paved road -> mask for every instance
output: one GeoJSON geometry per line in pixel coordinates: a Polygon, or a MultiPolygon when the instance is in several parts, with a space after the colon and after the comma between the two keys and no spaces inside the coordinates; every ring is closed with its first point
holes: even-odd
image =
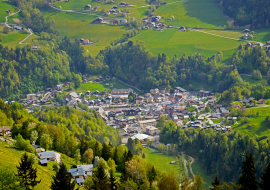
{"type": "MultiPolygon", "coordinates": [[[[32,29],[28,29],[28,32],[29,34],[26,38],[19,42],[19,44],[22,44],[20,45],[25,44],[29,44],[27,43],[23,43],[24,41],[28,39],[31,35],[33,35],[32,31],[30,30],[32,29]]],[[[5,21],[6,19],[5,24],[8,28],[12,28],[8,25],[8,17],[12,16],[20,12],[21,10],[18,11],[12,14],[5,17],[5,21]]]]}
{"type": "Polygon", "coordinates": [[[28,39],[32,34],[33,36],[33,34],[30,28],[28,28],[28,33],[29,33],[27,37],[18,43],[21,44],[30,44],[28,43],[23,43],[24,41],[28,39]]]}
{"type": "Polygon", "coordinates": [[[6,19],[5,24],[5,25],[10,28],[11,28],[8,24],[8,17],[12,16],[20,12],[21,10],[18,11],[12,14],[5,17],[5,21],[6,19]]]}

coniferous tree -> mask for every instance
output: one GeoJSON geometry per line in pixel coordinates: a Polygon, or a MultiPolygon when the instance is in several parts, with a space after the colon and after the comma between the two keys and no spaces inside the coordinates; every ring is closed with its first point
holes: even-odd
{"type": "Polygon", "coordinates": [[[71,174],[67,172],[67,169],[64,163],[60,162],[58,172],[57,170],[56,176],[53,177],[53,181],[51,185],[51,189],[54,190],[63,190],[61,189],[69,190],[73,190],[75,186],[75,181],[71,182],[72,178],[71,174]]]}
{"type": "Polygon", "coordinates": [[[120,178],[120,182],[121,184],[127,181],[129,177],[130,177],[128,173],[127,174],[126,165],[123,170],[120,178]]]}
{"type": "Polygon", "coordinates": [[[28,153],[24,153],[21,158],[20,162],[18,167],[17,165],[18,175],[21,179],[21,185],[23,185],[27,188],[25,189],[34,189],[34,188],[37,184],[41,182],[41,180],[38,181],[37,178],[37,168],[34,168],[33,160],[26,154],[28,153]]]}
{"type": "Polygon", "coordinates": [[[214,188],[214,190],[221,190],[222,188],[221,182],[220,181],[218,177],[217,176],[216,174],[214,181],[210,184],[212,184],[214,188]]]}
{"type": "Polygon", "coordinates": [[[241,186],[240,190],[257,190],[259,187],[258,182],[255,175],[256,169],[254,163],[254,158],[252,153],[251,152],[249,157],[247,153],[245,155],[245,161],[243,161],[242,169],[242,173],[239,178],[238,182],[241,186]]]}
{"type": "Polygon", "coordinates": [[[104,169],[100,163],[97,168],[97,170],[94,174],[93,183],[94,181],[93,189],[98,190],[109,190],[110,188],[109,180],[108,179],[104,169]]]}
{"type": "Polygon", "coordinates": [[[260,188],[263,190],[268,190],[270,187],[270,163],[267,163],[269,164],[265,167],[264,172],[261,177],[262,181],[263,182],[259,184],[260,188]]]}
{"type": "Polygon", "coordinates": [[[110,189],[112,190],[116,189],[115,190],[117,189],[117,181],[115,176],[114,175],[113,170],[110,170],[110,179],[109,177],[110,185],[110,189]]]}

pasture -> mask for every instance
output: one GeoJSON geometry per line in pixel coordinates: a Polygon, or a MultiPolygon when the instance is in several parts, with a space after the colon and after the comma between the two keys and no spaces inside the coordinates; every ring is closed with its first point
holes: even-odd
{"type": "Polygon", "coordinates": [[[169,172],[174,172],[174,173],[177,177],[179,173],[179,165],[177,164],[170,164],[171,161],[176,161],[179,159],[176,157],[163,155],[163,154],[153,151],[150,150],[146,148],[146,150],[145,148],[147,154],[146,159],[147,162],[150,162],[155,166],[161,169],[161,171],[171,173],[169,172]]]}
{"type": "Polygon", "coordinates": [[[223,15],[221,9],[217,3],[213,0],[189,0],[185,1],[181,1],[176,3],[165,5],[160,6],[156,11],[156,15],[164,17],[162,21],[168,25],[177,26],[184,26],[194,28],[217,28],[224,27],[227,23],[228,18],[223,15]],[[175,17],[172,21],[172,14],[175,17]]]}
{"type": "Polygon", "coordinates": [[[227,59],[237,48],[240,44],[244,44],[245,42],[238,41],[207,34],[194,31],[190,31],[180,32],[176,29],[166,29],[162,31],[145,30],[136,36],[131,39],[136,39],[144,41],[148,50],[154,54],[164,53],[171,58],[175,55],[179,57],[184,54],[189,55],[197,53],[204,55],[206,57],[210,57],[215,54],[219,51],[223,51],[223,59],[227,59]]]}
{"type": "MultiPolygon", "coordinates": [[[[261,137],[265,136],[264,140],[266,141],[270,136],[270,129],[268,123],[267,125],[266,117],[264,116],[261,116],[257,117],[251,117],[249,118],[249,122],[245,124],[238,124],[233,126],[233,129],[236,131],[242,132],[240,133],[243,134],[247,135],[251,137],[255,137],[256,136],[261,137]]],[[[259,110],[264,108],[254,108],[254,111],[259,110]]],[[[268,114],[269,116],[270,111],[268,108],[268,114]]]]}
{"type": "Polygon", "coordinates": [[[241,75],[240,75],[242,79],[246,82],[249,82],[251,84],[260,84],[261,83],[263,79],[267,80],[267,77],[263,77],[262,80],[258,80],[252,79],[252,77],[251,76],[241,75]]]}
{"type": "Polygon", "coordinates": [[[5,46],[7,46],[11,48],[15,48],[19,43],[19,42],[25,38],[28,34],[24,34],[20,32],[14,31],[7,33],[9,34],[4,34],[3,31],[4,26],[0,26],[0,36],[2,39],[1,45],[2,43],[5,46]]]}
{"type": "Polygon", "coordinates": [[[122,37],[126,32],[126,28],[122,26],[116,26],[105,24],[91,24],[96,17],[92,15],[84,15],[73,13],[61,12],[56,10],[48,9],[44,9],[44,17],[50,19],[54,19],[55,21],[56,28],[60,31],[62,35],[70,37],[70,38],[79,39],[81,38],[88,39],[94,43],[94,45],[88,45],[84,46],[86,52],[95,55],[99,54],[99,51],[110,45],[111,42],[117,39],[122,37]]]}
{"type": "Polygon", "coordinates": [[[92,82],[82,83],[81,86],[75,91],[78,93],[84,93],[89,90],[91,93],[95,91],[96,90],[101,91],[106,90],[110,90],[109,85],[105,85],[108,83],[108,84],[113,83],[113,88],[120,89],[125,89],[129,88],[133,89],[136,93],[141,94],[139,91],[120,82],[116,80],[112,80],[114,81],[105,81],[101,83],[95,83],[97,82],[90,83],[92,82]]]}
{"type": "MultiPolygon", "coordinates": [[[[9,15],[6,13],[6,10],[10,10],[11,12],[11,14],[17,11],[16,10],[11,4],[10,6],[10,3],[8,1],[4,0],[0,0],[0,23],[4,23],[5,21],[5,17],[9,15]]],[[[14,16],[15,18],[15,15],[14,16]]]]}
{"type": "MultiPolygon", "coordinates": [[[[12,147],[12,146],[7,143],[0,141],[0,167],[9,167],[11,171],[16,172],[17,172],[16,166],[18,165],[20,159],[22,154],[25,151],[20,151],[12,147]]],[[[55,162],[50,162],[48,163],[48,167],[39,166],[36,160],[35,167],[37,167],[37,175],[38,179],[41,179],[41,183],[39,183],[36,187],[36,189],[40,189],[49,190],[50,188],[51,183],[52,179],[52,176],[55,175],[55,172],[50,170],[55,162]]]]}
{"type": "Polygon", "coordinates": [[[204,183],[203,187],[207,187],[211,186],[211,185],[212,180],[211,179],[202,168],[200,165],[199,160],[198,162],[198,158],[196,159],[195,160],[191,166],[192,166],[192,169],[195,176],[198,173],[200,173],[200,175],[203,179],[204,183]]]}

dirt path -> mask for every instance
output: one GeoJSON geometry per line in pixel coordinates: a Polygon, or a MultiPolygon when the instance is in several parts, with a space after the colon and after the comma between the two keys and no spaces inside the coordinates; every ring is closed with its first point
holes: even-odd
{"type": "Polygon", "coordinates": [[[194,158],[188,155],[185,156],[188,156],[191,161],[189,165],[189,168],[191,173],[194,178],[196,176],[194,174],[191,166],[195,160],[194,158]]]}
{"type": "Polygon", "coordinates": [[[61,160],[61,155],[59,153],[55,152],[56,158],[58,164],[58,166],[61,160]]]}

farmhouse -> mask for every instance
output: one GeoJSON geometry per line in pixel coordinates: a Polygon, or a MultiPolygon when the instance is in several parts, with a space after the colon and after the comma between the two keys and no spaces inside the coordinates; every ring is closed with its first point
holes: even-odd
{"type": "Polygon", "coordinates": [[[118,6],[122,7],[125,6],[129,6],[129,4],[124,2],[121,2],[118,6]]]}
{"type": "Polygon", "coordinates": [[[111,24],[120,24],[120,21],[118,20],[115,20],[111,21],[111,24]]]}
{"type": "Polygon", "coordinates": [[[6,13],[9,14],[12,12],[10,10],[6,10],[6,13]]]}
{"type": "Polygon", "coordinates": [[[47,166],[48,162],[48,160],[47,159],[43,159],[39,161],[39,164],[42,166],[47,166]]]}
{"type": "Polygon", "coordinates": [[[55,161],[56,160],[56,156],[54,152],[55,151],[48,151],[44,152],[38,153],[38,157],[41,159],[46,159],[50,161],[55,161]]]}
{"type": "Polygon", "coordinates": [[[243,36],[243,39],[246,40],[247,40],[248,36],[248,34],[246,32],[243,36]]]}
{"type": "Polygon", "coordinates": [[[121,19],[120,22],[123,23],[127,23],[127,19],[121,19]]]}
{"type": "Polygon", "coordinates": [[[103,23],[103,18],[100,17],[96,19],[92,22],[95,23],[103,23]]]}
{"type": "Polygon", "coordinates": [[[35,144],[34,140],[32,143],[32,146],[37,152],[41,152],[41,147],[40,147],[36,145],[35,144]]]}
{"type": "Polygon", "coordinates": [[[91,9],[91,5],[88,4],[83,8],[87,9],[91,9]]]}
{"type": "Polygon", "coordinates": [[[257,101],[261,104],[265,104],[265,100],[264,99],[260,99],[257,101]]]}
{"type": "Polygon", "coordinates": [[[6,135],[11,136],[11,131],[10,127],[6,126],[2,126],[4,127],[0,127],[0,135],[4,136],[3,135],[3,131],[4,131],[6,135]]]}

